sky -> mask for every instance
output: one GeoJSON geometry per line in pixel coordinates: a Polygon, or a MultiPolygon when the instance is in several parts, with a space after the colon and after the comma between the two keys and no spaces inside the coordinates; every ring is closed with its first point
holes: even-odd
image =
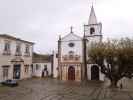
{"type": "MultiPolygon", "coordinates": [[[[70,27],[73,26],[74,28],[73,30],[75,34],[80,35],[78,36],[83,36],[83,25],[88,23],[88,21],[90,13],[90,9],[92,4],[92,0],[0,0],[0,34],[8,34],[26,40],[30,41],[35,43],[34,47],[34,51],[38,53],[40,53],[47,54],[52,52],[53,50],[57,50],[57,45],[58,37],[59,35],[64,36],[70,32],[70,27]]],[[[132,13],[133,8],[132,3],[133,5],[133,0],[93,0],[93,4],[98,21],[98,22],[102,22],[103,28],[102,32],[105,39],[106,38],[114,38],[129,37],[133,37],[133,11],[132,13]]]]}

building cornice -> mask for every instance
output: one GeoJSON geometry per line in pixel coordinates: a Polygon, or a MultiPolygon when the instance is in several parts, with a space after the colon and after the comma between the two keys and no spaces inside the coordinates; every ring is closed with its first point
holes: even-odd
{"type": "Polygon", "coordinates": [[[35,43],[24,40],[23,40],[19,38],[17,38],[13,36],[6,34],[0,34],[0,37],[13,40],[18,41],[24,42],[29,44],[34,45],[35,43]]]}

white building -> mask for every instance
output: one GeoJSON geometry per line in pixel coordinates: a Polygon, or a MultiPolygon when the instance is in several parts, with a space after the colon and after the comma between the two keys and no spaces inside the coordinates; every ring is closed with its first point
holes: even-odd
{"type": "Polygon", "coordinates": [[[58,65],[58,56],[57,52],[54,51],[53,54],[53,78],[58,78],[59,76],[58,70],[59,72],[58,65]]]}
{"type": "Polygon", "coordinates": [[[83,64],[83,43],[82,38],[73,33],[72,28],[71,31],[69,34],[62,38],[60,38],[58,43],[59,47],[59,62],[58,62],[60,67],[59,68],[60,79],[65,80],[75,80],[80,81],[81,79],[81,71],[83,64]]]}
{"type": "Polygon", "coordinates": [[[72,28],[71,27],[71,32],[67,35],[63,37],[60,36],[58,42],[58,74],[60,79],[63,80],[73,80],[80,81],[85,79],[86,78],[89,80],[104,80],[104,75],[101,73],[100,68],[97,64],[95,64],[91,63],[89,57],[88,58],[89,53],[88,51],[91,47],[91,45],[97,42],[101,42],[102,40],[102,24],[97,22],[97,18],[96,18],[93,6],[92,5],[91,10],[89,20],[87,25],[84,25],[84,32],[83,37],[80,37],[75,34],[72,30],[72,28]]]}
{"type": "Polygon", "coordinates": [[[34,53],[33,56],[33,76],[36,77],[50,77],[54,74],[52,74],[53,70],[52,64],[53,60],[52,57],[54,56],[50,55],[45,55],[34,53]]]}
{"type": "Polygon", "coordinates": [[[97,64],[94,64],[89,61],[89,56],[86,55],[89,55],[89,52],[88,52],[91,47],[92,44],[102,42],[103,35],[102,34],[102,25],[101,21],[100,23],[98,23],[95,13],[93,6],[92,6],[89,19],[88,24],[89,25],[84,25],[84,37],[83,37],[85,42],[84,43],[85,49],[84,49],[85,65],[86,69],[87,67],[87,71],[88,79],[90,80],[94,80],[92,79],[97,80],[104,80],[104,75],[101,73],[100,68],[97,64]]]}
{"type": "Polygon", "coordinates": [[[32,75],[32,59],[33,45],[34,43],[20,39],[9,35],[4,34],[0,34],[0,82],[7,79],[21,79],[30,78],[32,75]]]}

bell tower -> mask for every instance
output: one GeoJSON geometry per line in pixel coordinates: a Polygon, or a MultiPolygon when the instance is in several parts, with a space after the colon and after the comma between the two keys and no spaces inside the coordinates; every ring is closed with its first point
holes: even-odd
{"type": "Polygon", "coordinates": [[[95,7],[91,6],[91,10],[89,18],[88,23],[87,25],[84,25],[84,32],[83,43],[84,47],[83,45],[84,49],[83,47],[84,56],[83,59],[84,57],[83,63],[84,61],[84,70],[83,68],[84,72],[84,79],[88,79],[88,73],[87,75],[88,71],[88,67],[87,66],[89,65],[90,61],[88,54],[89,56],[89,49],[91,48],[92,44],[101,42],[102,40],[102,23],[99,23],[97,20],[97,18],[95,14],[94,8],[95,7]]]}
{"type": "Polygon", "coordinates": [[[97,18],[95,14],[94,8],[92,5],[91,9],[90,16],[89,15],[88,25],[84,25],[84,38],[86,38],[87,39],[89,43],[94,42],[100,42],[102,39],[102,23],[98,23],[97,18]]]}
{"type": "Polygon", "coordinates": [[[88,22],[88,24],[84,25],[84,30],[83,45],[84,48],[83,49],[84,58],[83,56],[84,60],[83,59],[84,64],[83,62],[84,66],[83,70],[84,72],[84,79],[90,79],[91,81],[91,75],[92,77],[91,72],[91,68],[93,64],[93,62],[91,62],[91,60],[89,56],[89,50],[91,49],[92,45],[96,44],[94,43],[98,43],[102,42],[102,36],[103,38],[102,31],[102,23],[97,21],[97,17],[96,17],[93,5],[92,4],[90,14],[88,22]]]}

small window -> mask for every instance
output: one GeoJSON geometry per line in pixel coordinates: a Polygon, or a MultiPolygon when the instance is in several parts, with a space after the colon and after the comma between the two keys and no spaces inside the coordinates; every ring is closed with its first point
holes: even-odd
{"type": "Polygon", "coordinates": [[[29,45],[25,45],[25,56],[30,56],[30,46],[29,45]]]}
{"type": "Polygon", "coordinates": [[[67,61],[67,55],[66,55],[63,57],[65,61],[66,59],[67,61]]]}
{"type": "Polygon", "coordinates": [[[69,58],[71,61],[74,57],[74,51],[69,51],[69,58]]]}
{"type": "Polygon", "coordinates": [[[69,55],[74,55],[74,51],[69,51],[69,55]]]}
{"type": "Polygon", "coordinates": [[[3,68],[3,78],[7,78],[8,76],[8,68],[3,68]]]}
{"type": "Polygon", "coordinates": [[[76,62],[77,61],[79,60],[79,56],[77,54],[75,57],[76,62]]]}
{"type": "Polygon", "coordinates": [[[44,70],[47,70],[47,65],[44,65],[44,70]]]}
{"type": "Polygon", "coordinates": [[[18,43],[16,47],[16,52],[20,52],[20,45],[18,43]]]}
{"type": "Polygon", "coordinates": [[[18,43],[16,45],[16,56],[20,56],[21,54],[21,45],[22,44],[18,43]]]}
{"type": "Polygon", "coordinates": [[[94,27],[90,28],[90,33],[91,35],[95,33],[95,29],[93,28],[94,27]]]}
{"type": "Polygon", "coordinates": [[[56,54],[56,58],[58,58],[58,56],[60,55],[56,54]]]}
{"type": "Polygon", "coordinates": [[[9,41],[5,41],[4,49],[3,54],[4,55],[10,55],[11,54],[10,47],[10,42],[9,41]]]}
{"type": "Polygon", "coordinates": [[[25,53],[29,53],[29,46],[27,45],[26,44],[25,53]]]}
{"type": "Polygon", "coordinates": [[[10,44],[11,43],[7,42],[6,41],[4,51],[10,51],[10,44]]]}
{"type": "Polygon", "coordinates": [[[9,66],[2,66],[3,68],[3,78],[5,79],[9,78],[8,77],[9,66]]]}
{"type": "Polygon", "coordinates": [[[28,73],[29,69],[29,65],[25,65],[25,73],[28,73]]]}
{"type": "Polygon", "coordinates": [[[39,64],[36,64],[36,70],[39,70],[39,64]]]}

